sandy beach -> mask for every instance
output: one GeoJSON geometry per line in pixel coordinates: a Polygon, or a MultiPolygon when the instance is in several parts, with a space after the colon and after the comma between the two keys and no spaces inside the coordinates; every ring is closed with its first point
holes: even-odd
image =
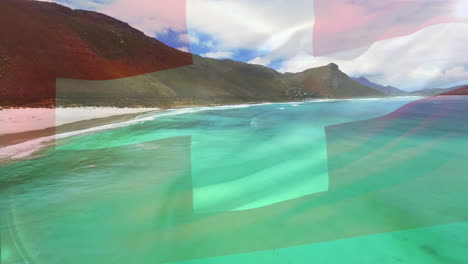
{"type": "Polygon", "coordinates": [[[69,108],[20,108],[4,109],[0,111],[0,135],[13,134],[40,130],[72,123],[88,120],[104,118],[115,116],[130,115],[159,110],[158,108],[126,108],[104,107],[73,107],[69,108]]]}
{"type": "Polygon", "coordinates": [[[80,107],[78,108],[58,108],[54,109],[42,108],[28,108],[4,109],[0,111],[0,156],[10,156],[15,153],[21,153],[25,154],[35,152],[38,144],[42,144],[78,131],[89,130],[94,128],[131,120],[145,113],[151,112],[160,110],[157,108],[124,108],[102,107],[80,107]]]}

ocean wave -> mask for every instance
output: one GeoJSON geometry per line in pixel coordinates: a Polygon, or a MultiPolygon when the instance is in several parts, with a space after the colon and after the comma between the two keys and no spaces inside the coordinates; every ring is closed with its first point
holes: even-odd
{"type": "MultiPolygon", "coordinates": [[[[381,98],[368,98],[346,99],[317,99],[295,102],[270,103],[270,102],[263,103],[230,105],[210,106],[192,107],[171,109],[148,113],[145,113],[133,119],[121,122],[103,125],[85,129],[62,133],[30,140],[25,142],[0,148],[0,159],[20,159],[25,158],[45,147],[50,146],[53,142],[55,140],[63,139],[83,134],[129,126],[155,120],[159,117],[180,115],[200,112],[205,111],[237,109],[276,104],[288,104],[292,106],[297,106],[301,104],[341,101],[360,100],[371,100],[369,101],[379,100],[421,98],[418,96],[399,96],[401,97],[381,98]]],[[[285,110],[282,106],[279,110],[285,110]]]]}
{"type": "Polygon", "coordinates": [[[154,120],[159,117],[187,114],[211,110],[221,110],[245,108],[272,104],[270,103],[261,103],[257,104],[249,104],[227,105],[216,106],[198,107],[183,108],[164,110],[140,115],[134,119],[85,129],[62,133],[35,139],[13,145],[0,148],[0,159],[23,159],[40,150],[52,144],[56,140],[63,139],[83,134],[129,126],[154,120]]]}
{"type": "Polygon", "coordinates": [[[154,120],[154,117],[150,116],[140,117],[126,121],[111,124],[103,125],[85,129],[62,133],[57,134],[49,136],[39,138],[16,144],[0,148],[0,159],[19,159],[24,158],[43,148],[48,146],[55,140],[63,139],[83,134],[88,133],[104,130],[112,129],[137,124],[148,121],[154,120]]]}

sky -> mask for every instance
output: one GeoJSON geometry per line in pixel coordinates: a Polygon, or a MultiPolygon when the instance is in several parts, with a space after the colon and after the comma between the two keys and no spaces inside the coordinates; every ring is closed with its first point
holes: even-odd
{"type": "Polygon", "coordinates": [[[229,59],[268,66],[280,72],[297,72],[335,62],[342,71],[353,77],[363,76],[376,83],[394,86],[404,90],[414,90],[426,88],[447,87],[468,82],[468,33],[468,0],[390,0],[384,1],[362,0],[167,0],[48,0],[74,8],[101,12],[117,18],[175,48],[208,57],[220,59],[229,59]]]}

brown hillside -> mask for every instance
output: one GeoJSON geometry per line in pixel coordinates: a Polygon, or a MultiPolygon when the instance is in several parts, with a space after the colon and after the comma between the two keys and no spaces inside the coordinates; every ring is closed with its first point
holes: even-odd
{"type": "Polygon", "coordinates": [[[66,78],[96,80],[105,80],[138,75],[191,64],[192,60],[191,54],[174,49],[111,17],[98,13],[71,9],[57,4],[27,0],[0,0],[0,78],[0,104],[28,104],[55,100],[55,83],[57,78],[66,78]]]}

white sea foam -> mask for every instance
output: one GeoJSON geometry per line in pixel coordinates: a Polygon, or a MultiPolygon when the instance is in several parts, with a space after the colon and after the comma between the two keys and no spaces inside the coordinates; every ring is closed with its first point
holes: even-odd
{"type": "Polygon", "coordinates": [[[105,107],[75,107],[71,108],[57,107],[55,112],[56,126],[64,124],[71,123],[79,121],[112,116],[118,115],[129,114],[135,114],[140,113],[161,110],[158,108],[127,108],[105,107]]]}
{"type": "Polygon", "coordinates": [[[78,130],[69,132],[61,133],[54,135],[39,138],[1,148],[0,149],[0,158],[5,158],[18,159],[26,157],[35,152],[46,146],[50,145],[53,140],[57,140],[66,138],[82,134],[104,130],[112,129],[137,124],[148,121],[154,120],[154,117],[148,116],[122,122],[104,125],[99,126],[86,129],[78,130]]]}
{"type": "Polygon", "coordinates": [[[119,115],[140,113],[159,110],[158,108],[127,108],[105,107],[77,107],[65,108],[60,107],[56,108],[21,108],[5,109],[0,112],[0,135],[5,134],[11,134],[44,129],[65,124],[72,123],[80,121],[113,116],[119,115]]]}
{"type": "Polygon", "coordinates": [[[151,121],[159,117],[168,116],[187,114],[210,110],[222,110],[244,108],[263,105],[267,105],[272,103],[263,103],[261,104],[249,104],[229,105],[202,107],[182,108],[165,110],[156,112],[147,113],[130,120],[121,122],[98,126],[86,129],[78,130],[39,138],[1,148],[0,149],[0,158],[20,159],[24,158],[45,147],[50,145],[55,140],[63,139],[87,133],[118,128],[138,124],[149,121],[151,121]]]}
{"type": "MultiPolygon", "coordinates": [[[[129,126],[157,119],[158,117],[180,115],[205,111],[222,110],[245,108],[266,105],[270,105],[274,103],[268,103],[249,104],[227,105],[215,106],[199,107],[181,108],[165,110],[143,114],[133,119],[121,122],[98,126],[90,128],[43,137],[12,145],[6,147],[0,148],[0,158],[4,158],[19,159],[24,158],[41,149],[51,144],[54,140],[63,139],[83,134],[129,126]]],[[[352,100],[382,100],[383,98],[360,98],[356,99],[317,99],[300,102],[288,102],[294,106],[306,103],[315,103],[352,100]]],[[[416,99],[422,97],[414,96],[402,96],[398,97],[385,98],[383,100],[399,99],[416,99]]],[[[279,110],[284,110],[284,107],[280,107],[279,110]]],[[[286,103],[277,103],[281,105],[286,103]]]]}

